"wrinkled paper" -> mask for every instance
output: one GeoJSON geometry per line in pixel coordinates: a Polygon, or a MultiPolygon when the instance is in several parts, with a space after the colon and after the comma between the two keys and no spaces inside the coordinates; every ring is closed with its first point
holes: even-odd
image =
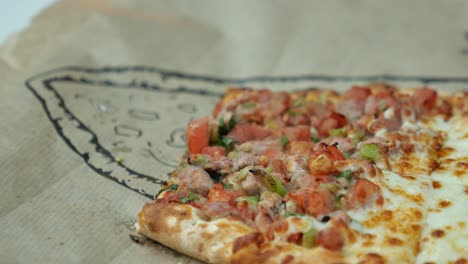
{"type": "Polygon", "coordinates": [[[158,244],[140,238],[132,228],[141,207],[155,195],[185,148],[184,126],[190,119],[209,114],[216,101],[228,86],[268,87],[276,90],[291,90],[318,87],[344,89],[353,84],[384,81],[407,87],[427,85],[443,90],[468,90],[468,3],[464,1],[393,1],[389,2],[357,1],[136,1],[125,0],[106,1],[59,1],[35,17],[27,29],[11,37],[0,47],[0,187],[0,263],[191,263],[196,261],[158,244]]]}

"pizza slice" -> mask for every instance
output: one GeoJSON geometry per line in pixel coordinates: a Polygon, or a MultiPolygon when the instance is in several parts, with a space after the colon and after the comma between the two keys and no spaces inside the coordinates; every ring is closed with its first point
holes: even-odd
{"type": "MultiPolygon", "coordinates": [[[[445,193],[435,193],[434,183],[439,171],[444,171],[448,159],[454,159],[455,166],[464,166],[464,149],[459,146],[451,147],[450,126],[458,126],[464,121],[466,94],[443,97],[430,88],[400,89],[384,84],[375,84],[367,86],[356,86],[343,93],[314,89],[289,93],[243,88],[230,88],[216,106],[212,117],[204,117],[192,120],[188,125],[186,134],[188,151],[181,159],[179,168],[172,172],[166,185],[154,201],[145,205],[139,215],[138,232],[188,255],[211,263],[387,263],[409,263],[438,257],[432,253],[431,247],[441,248],[436,242],[424,241],[433,224],[438,221],[431,208],[433,201],[445,193]],[[445,157],[441,154],[450,148],[460,149],[445,157]],[[439,129],[439,123],[450,128],[439,129]]],[[[460,181],[467,181],[463,174],[455,184],[458,189],[460,181]]],[[[461,200],[455,208],[462,208],[465,201],[461,200]]],[[[462,260],[464,252],[455,251],[462,260]]],[[[466,129],[459,128],[464,137],[466,129]]],[[[462,237],[460,246],[467,242],[462,237]]],[[[449,168],[447,174],[455,174],[449,168]]]]}

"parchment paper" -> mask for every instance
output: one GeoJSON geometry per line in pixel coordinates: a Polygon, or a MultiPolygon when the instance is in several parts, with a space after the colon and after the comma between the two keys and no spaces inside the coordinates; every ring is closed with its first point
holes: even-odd
{"type": "Polygon", "coordinates": [[[104,1],[60,1],[37,16],[26,30],[10,38],[0,50],[0,263],[188,263],[194,261],[158,244],[145,241],[135,242],[129,236],[135,234],[131,227],[139,210],[159,189],[159,185],[176,164],[177,158],[184,150],[184,125],[191,118],[208,114],[216,100],[228,85],[245,85],[286,90],[315,86],[344,88],[353,84],[375,81],[387,81],[406,86],[430,85],[442,89],[468,90],[468,1],[262,1],[104,1]]]}

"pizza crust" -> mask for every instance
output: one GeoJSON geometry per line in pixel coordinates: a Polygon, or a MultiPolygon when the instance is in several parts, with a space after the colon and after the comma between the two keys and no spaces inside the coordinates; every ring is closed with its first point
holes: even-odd
{"type": "Polygon", "coordinates": [[[141,234],[180,252],[203,261],[211,263],[325,263],[341,263],[345,262],[340,253],[329,251],[320,247],[309,249],[289,243],[271,241],[260,244],[251,243],[233,251],[233,246],[236,239],[257,232],[239,221],[223,218],[211,220],[203,216],[199,210],[191,206],[183,204],[165,204],[154,201],[145,205],[139,214],[137,227],[137,231],[141,234]]]}

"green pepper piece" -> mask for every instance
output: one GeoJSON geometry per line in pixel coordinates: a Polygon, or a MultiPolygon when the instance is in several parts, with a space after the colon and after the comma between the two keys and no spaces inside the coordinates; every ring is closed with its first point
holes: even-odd
{"type": "Polygon", "coordinates": [[[315,242],[317,234],[317,230],[313,228],[312,228],[305,232],[303,233],[302,242],[302,246],[306,248],[311,248],[315,246],[315,242]]]}
{"type": "Polygon", "coordinates": [[[283,135],[280,139],[280,142],[283,148],[289,143],[289,141],[288,137],[284,136],[283,135]]]}
{"type": "Polygon", "coordinates": [[[311,136],[310,138],[312,142],[316,143],[320,141],[320,138],[315,136],[311,136]]]}
{"type": "Polygon", "coordinates": [[[262,176],[262,178],[265,183],[267,187],[270,191],[278,193],[281,197],[283,197],[287,194],[287,190],[286,189],[279,180],[275,178],[275,177],[268,173],[263,173],[262,176]]]}
{"type": "Polygon", "coordinates": [[[235,141],[234,139],[224,136],[219,140],[218,145],[225,148],[229,151],[232,149],[232,145],[236,143],[236,139],[235,141]]]}
{"type": "Polygon", "coordinates": [[[245,197],[244,198],[244,199],[248,204],[252,206],[256,206],[258,204],[259,200],[257,196],[247,196],[245,197]]]}
{"type": "Polygon", "coordinates": [[[246,179],[249,174],[251,173],[250,171],[252,168],[252,166],[248,166],[244,168],[239,171],[236,178],[238,181],[242,181],[246,179]]]}
{"type": "Polygon", "coordinates": [[[209,156],[205,154],[198,154],[194,160],[193,160],[192,164],[195,165],[202,166],[208,164],[210,160],[209,156]]]}
{"type": "Polygon", "coordinates": [[[179,200],[180,203],[184,204],[195,200],[199,198],[198,197],[195,193],[190,192],[187,197],[185,197],[179,200]]]}
{"type": "Polygon", "coordinates": [[[248,109],[254,108],[256,105],[256,103],[252,101],[248,101],[250,102],[246,102],[242,104],[242,107],[248,109]]]}
{"type": "Polygon", "coordinates": [[[236,120],[232,116],[227,123],[225,121],[223,117],[222,116],[219,120],[219,135],[220,137],[226,135],[233,129],[236,124],[236,120]]]}
{"type": "Polygon", "coordinates": [[[352,180],[352,171],[350,170],[346,170],[342,172],[335,177],[338,178],[343,178],[347,179],[348,182],[351,182],[352,180]]]}
{"type": "Polygon", "coordinates": [[[330,136],[335,137],[347,137],[347,132],[345,128],[333,128],[335,129],[330,129],[329,132],[330,136]]]}
{"type": "Polygon", "coordinates": [[[378,145],[376,144],[366,144],[362,146],[359,153],[362,158],[369,160],[373,162],[380,156],[380,150],[378,145]]]}
{"type": "Polygon", "coordinates": [[[224,189],[227,190],[232,190],[234,187],[234,185],[230,183],[226,183],[222,181],[221,180],[221,184],[222,184],[224,189]]]}

